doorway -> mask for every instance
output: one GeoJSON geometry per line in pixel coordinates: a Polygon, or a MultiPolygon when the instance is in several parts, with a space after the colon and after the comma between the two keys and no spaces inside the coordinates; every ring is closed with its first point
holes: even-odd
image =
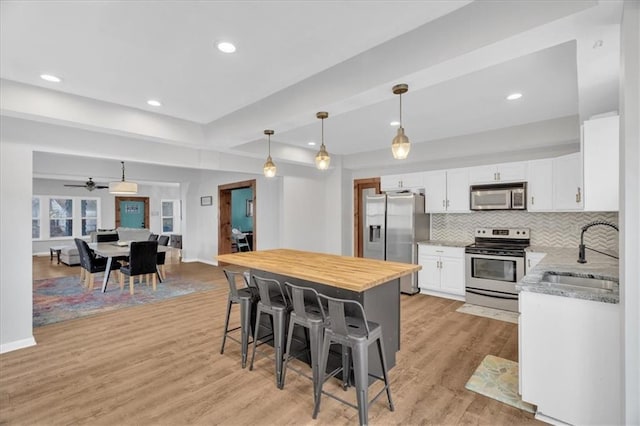
{"type": "Polygon", "coordinates": [[[218,216],[219,220],[218,229],[218,254],[225,254],[233,252],[234,242],[232,238],[232,230],[234,226],[247,236],[250,250],[255,250],[257,246],[256,219],[256,179],[222,185],[218,185],[218,216]]]}
{"type": "Polygon", "coordinates": [[[354,256],[359,257],[363,257],[363,239],[364,207],[364,197],[369,193],[373,193],[377,194],[381,193],[380,188],[380,177],[373,178],[359,179],[354,180],[354,203],[354,256]]]}
{"type": "Polygon", "coordinates": [[[149,197],[123,197],[115,196],[115,222],[116,228],[122,227],[131,228],[149,228],[149,197]]]}

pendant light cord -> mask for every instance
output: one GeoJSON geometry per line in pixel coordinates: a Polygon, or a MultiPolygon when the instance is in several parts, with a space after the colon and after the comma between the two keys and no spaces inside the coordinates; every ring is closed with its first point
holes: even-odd
{"type": "Polygon", "coordinates": [[[400,109],[399,107],[400,115],[400,125],[401,129],[403,127],[402,120],[402,93],[399,94],[400,104],[400,109]]]}
{"type": "Polygon", "coordinates": [[[322,118],[321,123],[321,134],[322,142],[321,147],[326,149],[324,143],[324,118],[322,118]]]}
{"type": "Polygon", "coordinates": [[[122,169],[122,180],[124,183],[125,179],[125,170],[124,161],[121,161],[122,169]]]}

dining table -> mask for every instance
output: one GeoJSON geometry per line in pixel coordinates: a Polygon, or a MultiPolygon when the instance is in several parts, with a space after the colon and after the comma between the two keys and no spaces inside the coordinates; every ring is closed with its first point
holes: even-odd
{"type": "MultiPolygon", "coordinates": [[[[103,281],[102,292],[106,292],[109,276],[110,276],[111,268],[114,258],[123,257],[128,257],[130,253],[130,248],[129,243],[125,244],[116,242],[105,242],[103,243],[89,243],[89,247],[93,250],[95,254],[108,259],[107,260],[103,281]]],[[[170,247],[158,245],[158,253],[170,251],[170,247]]],[[[162,282],[162,280],[159,273],[157,271],[159,281],[162,282]]]]}

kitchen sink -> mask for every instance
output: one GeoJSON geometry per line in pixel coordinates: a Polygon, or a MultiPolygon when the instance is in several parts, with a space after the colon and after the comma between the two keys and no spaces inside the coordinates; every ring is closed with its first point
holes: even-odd
{"type": "Polygon", "coordinates": [[[542,277],[542,282],[550,283],[560,288],[565,288],[568,290],[585,290],[598,293],[617,293],[619,290],[619,285],[618,281],[594,277],[589,275],[584,275],[562,272],[546,271],[542,277]]]}

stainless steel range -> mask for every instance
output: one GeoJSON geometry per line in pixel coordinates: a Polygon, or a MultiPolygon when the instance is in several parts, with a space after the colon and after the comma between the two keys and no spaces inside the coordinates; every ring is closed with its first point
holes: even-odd
{"type": "Polygon", "coordinates": [[[515,284],[522,279],[525,273],[525,248],[529,246],[530,241],[529,237],[530,233],[529,228],[476,228],[475,233],[475,243],[466,247],[466,302],[473,304],[518,312],[518,293],[515,288],[515,284]]]}

